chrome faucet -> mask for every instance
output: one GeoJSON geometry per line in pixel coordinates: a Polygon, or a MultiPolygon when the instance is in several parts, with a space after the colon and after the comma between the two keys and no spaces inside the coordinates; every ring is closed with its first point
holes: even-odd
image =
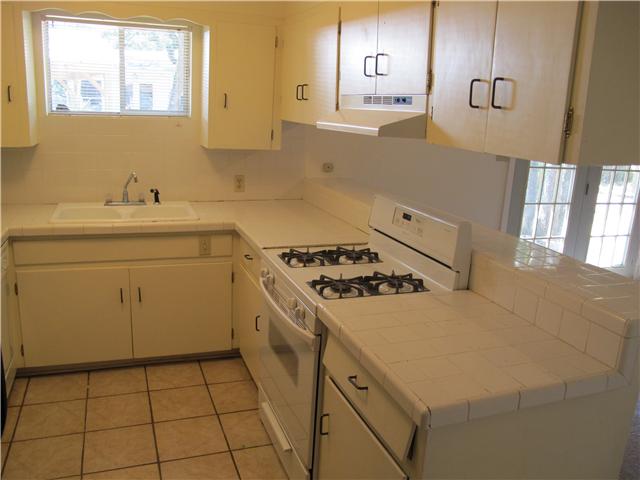
{"type": "Polygon", "coordinates": [[[115,201],[108,199],[105,201],[105,205],[112,206],[140,205],[145,205],[146,203],[142,195],[138,201],[130,201],[129,198],[128,187],[131,182],[138,183],[138,178],[136,172],[132,171],[128,177],[125,183],[123,188],[122,199],[121,201],[115,201]]]}
{"type": "Polygon", "coordinates": [[[133,179],[134,183],[138,183],[138,179],[137,175],[135,171],[132,171],[124,185],[123,190],[122,199],[122,203],[129,203],[129,199],[128,188],[129,184],[133,179]]]}

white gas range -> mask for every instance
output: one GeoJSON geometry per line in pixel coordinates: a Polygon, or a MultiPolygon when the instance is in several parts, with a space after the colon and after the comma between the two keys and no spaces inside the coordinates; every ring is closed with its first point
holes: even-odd
{"type": "Polygon", "coordinates": [[[369,243],[365,245],[298,246],[285,249],[265,249],[261,281],[264,305],[260,328],[265,330],[266,344],[261,348],[260,399],[261,415],[282,462],[291,478],[309,477],[313,463],[313,446],[321,341],[323,327],[316,315],[318,303],[340,301],[345,298],[357,298],[366,303],[367,298],[384,295],[428,295],[433,293],[467,288],[471,249],[471,225],[449,215],[378,196],[375,200],[369,224],[371,229],[369,243]]]}

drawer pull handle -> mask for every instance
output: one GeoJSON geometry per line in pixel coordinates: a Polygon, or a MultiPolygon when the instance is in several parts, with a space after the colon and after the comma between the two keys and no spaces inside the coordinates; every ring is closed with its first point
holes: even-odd
{"type": "Polygon", "coordinates": [[[357,380],[357,375],[352,375],[347,377],[349,382],[350,383],[358,390],[362,391],[366,391],[368,390],[368,386],[364,386],[358,385],[357,380]]]}
{"type": "Polygon", "coordinates": [[[138,298],[140,304],[142,302],[141,287],[138,287],[138,298]]]}
{"type": "Polygon", "coordinates": [[[255,329],[257,332],[261,332],[260,331],[258,323],[261,316],[262,315],[257,315],[255,318],[255,329]]]}
{"type": "Polygon", "coordinates": [[[253,259],[253,257],[249,254],[244,254],[244,258],[247,260],[252,261],[253,259]]]}
{"type": "Polygon", "coordinates": [[[320,418],[319,433],[323,436],[327,436],[329,433],[329,431],[325,431],[324,428],[324,419],[329,417],[329,414],[322,414],[320,418]]]}
{"type": "Polygon", "coordinates": [[[491,100],[491,104],[492,108],[497,109],[502,109],[505,107],[496,104],[495,102],[496,90],[497,82],[501,81],[502,82],[506,81],[507,80],[503,77],[495,77],[493,81],[492,90],[491,100]]]}
{"type": "Polygon", "coordinates": [[[120,288],[120,299],[121,303],[124,303],[123,290],[124,289],[120,288]]]}

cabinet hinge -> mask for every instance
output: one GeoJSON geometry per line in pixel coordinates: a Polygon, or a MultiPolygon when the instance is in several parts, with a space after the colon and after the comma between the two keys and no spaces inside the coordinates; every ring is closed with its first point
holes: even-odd
{"type": "Polygon", "coordinates": [[[573,119],[574,111],[573,107],[570,107],[567,111],[567,112],[565,116],[565,120],[563,130],[563,134],[565,138],[569,138],[572,132],[573,119]]]}
{"type": "Polygon", "coordinates": [[[233,271],[231,274],[231,280],[233,284],[235,280],[235,274],[233,271]]]}
{"type": "Polygon", "coordinates": [[[278,48],[279,44],[279,38],[277,35],[275,38],[275,48],[278,48]]]}
{"type": "Polygon", "coordinates": [[[438,0],[434,0],[432,1],[432,5],[435,9],[435,7],[439,7],[440,3],[438,0]]]}
{"type": "Polygon", "coordinates": [[[433,71],[430,69],[427,74],[427,86],[426,91],[427,89],[427,95],[431,94],[432,87],[433,81],[433,71]]]}
{"type": "Polygon", "coordinates": [[[24,346],[22,343],[20,347],[21,356],[24,356],[24,346]]]}
{"type": "Polygon", "coordinates": [[[430,113],[430,119],[433,120],[433,116],[434,108],[435,107],[431,106],[430,113]]]}
{"type": "Polygon", "coordinates": [[[272,128],[270,135],[270,138],[273,142],[274,138],[274,131],[272,128]]]}
{"type": "Polygon", "coordinates": [[[231,339],[234,339],[235,335],[235,332],[233,327],[231,330],[231,339]]]}
{"type": "Polygon", "coordinates": [[[342,23],[341,19],[338,23],[338,35],[340,35],[342,30],[342,23]]]}
{"type": "Polygon", "coordinates": [[[14,289],[15,295],[18,295],[19,290],[18,288],[18,284],[16,283],[14,283],[14,289]]]}
{"type": "Polygon", "coordinates": [[[585,196],[587,196],[589,192],[590,185],[588,182],[585,187],[585,196]]]}

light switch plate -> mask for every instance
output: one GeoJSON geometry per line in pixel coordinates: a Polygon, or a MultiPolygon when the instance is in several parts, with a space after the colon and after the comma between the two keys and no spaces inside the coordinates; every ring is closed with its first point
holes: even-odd
{"type": "Polygon", "coordinates": [[[243,175],[235,175],[234,178],[234,192],[244,192],[245,190],[245,176],[243,175]]]}
{"type": "Polygon", "coordinates": [[[208,236],[201,236],[203,237],[199,237],[199,255],[202,256],[207,256],[211,255],[211,238],[208,236]]]}

